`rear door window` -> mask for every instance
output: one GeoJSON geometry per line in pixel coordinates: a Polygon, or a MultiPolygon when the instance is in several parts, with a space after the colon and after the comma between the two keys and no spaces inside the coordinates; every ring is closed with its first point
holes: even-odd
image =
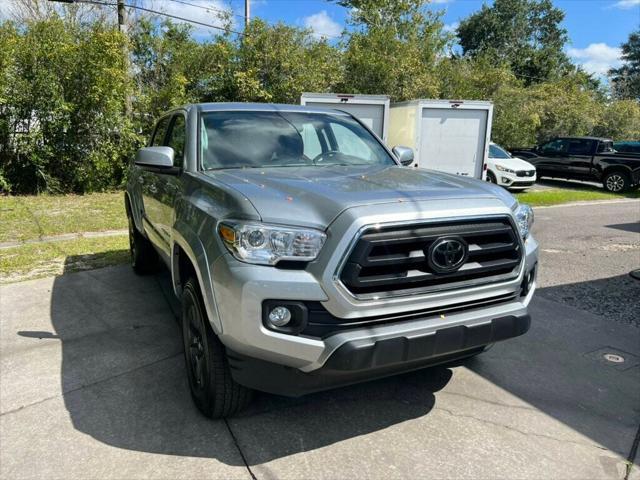
{"type": "Polygon", "coordinates": [[[593,151],[594,145],[594,141],[592,140],[577,139],[573,139],[569,141],[569,155],[590,155],[593,151]]]}
{"type": "Polygon", "coordinates": [[[170,131],[167,137],[166,146],[173,148],[174,152],[174,166],[182,168],[184,160],[185,139],[186,139],[185,117],[181,114],[174,115],[170,131]]]}
{"type": "Polygon", "coordinates": [[[164,145],[164,141],[171,117],[164,117],[158,122],[150,144],[150,146],[160,146],[164,145]]]}

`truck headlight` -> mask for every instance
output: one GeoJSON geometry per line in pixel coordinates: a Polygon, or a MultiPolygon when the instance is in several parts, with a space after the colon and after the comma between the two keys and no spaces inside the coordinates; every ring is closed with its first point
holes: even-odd
{"type": "Polygon", "coordinates": [[[515,174],[515,171],[506,167],[496,164],[495,166],[497,170],[504,172],[515,174]]]}
{"type": "Polygon", "coordinates": [[[518,229],[523,239],[527,238],[529,234],[534,221],[534,216],[533,209],[529,205],[525,204],[517,204],[514,213],[518,229]]]}
{"type": "Polygon", "coordinates": [[[249,263],[268,265],[274,265],[282,260],[305,261],[311,261],[316,258],[326,238],[325,234],[319,230],[254,223],[249,223],[230,221],[225,221],[218,224],[218,232],[226,247],[238,260],[249,263]]]}

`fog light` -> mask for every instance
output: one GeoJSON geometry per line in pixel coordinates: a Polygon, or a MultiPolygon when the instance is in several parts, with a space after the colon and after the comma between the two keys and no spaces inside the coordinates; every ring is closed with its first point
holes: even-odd
{"type": "Polygon", "coordinates": [[[273,325],[277,327],[282,327],[286,325],[290,322],[292,317],[291,313],[289,309],[283,306],[277,306],[271,310],[268,316],[269,321],[273,325]]]}
{"type": "Polygon", "coordinates": [[[505,183],[511,183],[511,179],[510,179],[506,177],[501,177],[502,182],[505,183]]]}

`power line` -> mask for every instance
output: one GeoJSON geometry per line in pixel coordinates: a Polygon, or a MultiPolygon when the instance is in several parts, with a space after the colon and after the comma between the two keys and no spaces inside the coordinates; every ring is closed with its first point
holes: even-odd
{"type": "Polygon", "coordinates": [[[229,13],[233,16],[240,18],[247,18],[243,15],[237,14],[229,11],[203,5],[195,4],[191,3],[181,0],[169,0],[181,4],[205,10],[209,12],[229,13]]]}
{"type": "MultiPolygon", "coordinates": [[[[167,17],[202,26],[236,34],[241,36],[245,34],[241,32],[210,24],[163,12],[136,5],[128,4],[124,4],[125,7],[167,17]]],[[[61,0],[56,0],[62,3],[81,3],[104,6],[117,6],[117,3],[109,3],[96,0],[73,0],[69,1],[61,0]]]]}
{"type": "Polygon", "coordinates": [[[150,13],[156,14],[183,21],[207,27],[220,30],[225,31],[239,35],[244,35],[243,33],[218,26],[209,24],[202,22],[162,12],[138,6],[127,4],[124,5],[127,7],[132,8],[150,13]]]}

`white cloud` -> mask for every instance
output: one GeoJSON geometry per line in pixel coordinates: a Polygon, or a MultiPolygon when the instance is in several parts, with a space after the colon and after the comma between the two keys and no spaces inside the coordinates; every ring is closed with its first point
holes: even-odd
{"type": "Polygon", "coordinates": [[[635,7],[640,7],[640,0],[620,0],[618,1],[611,6],[614,8],[625,9],[631,9],[635,7]]]}
{"type": "Polygon", "coordinates": [[[455,33],[455,32],[459,26],[459,22],[452,22],[454,23],[446,24],[443,27],[443,31],[450,33],[455,33]]]}
{"type": "Polygon", "coordinates": [[[621,54],[621,49],[617,47],[612,47],[604,43],[592,43],[583,49],[571,48],[567,50],[568,55],[576,60],[587,72],[602,75],[606,74],[609,69],[620,66],[621,62],[620,58],[621,54]]]}
{"type": "Polygon", "coordinates": [[[431,3],[436,4],[452,3],[455,0],[431,0],[431,3]]]}
{"type": "Polygon", "coordinates": [[[342,26],[336,22],[329,16],[325,10],[319,12],[303,18],[303,23],[305,28],[311,29],[315,38],[338,37],[342,31],[342,26]]]}

